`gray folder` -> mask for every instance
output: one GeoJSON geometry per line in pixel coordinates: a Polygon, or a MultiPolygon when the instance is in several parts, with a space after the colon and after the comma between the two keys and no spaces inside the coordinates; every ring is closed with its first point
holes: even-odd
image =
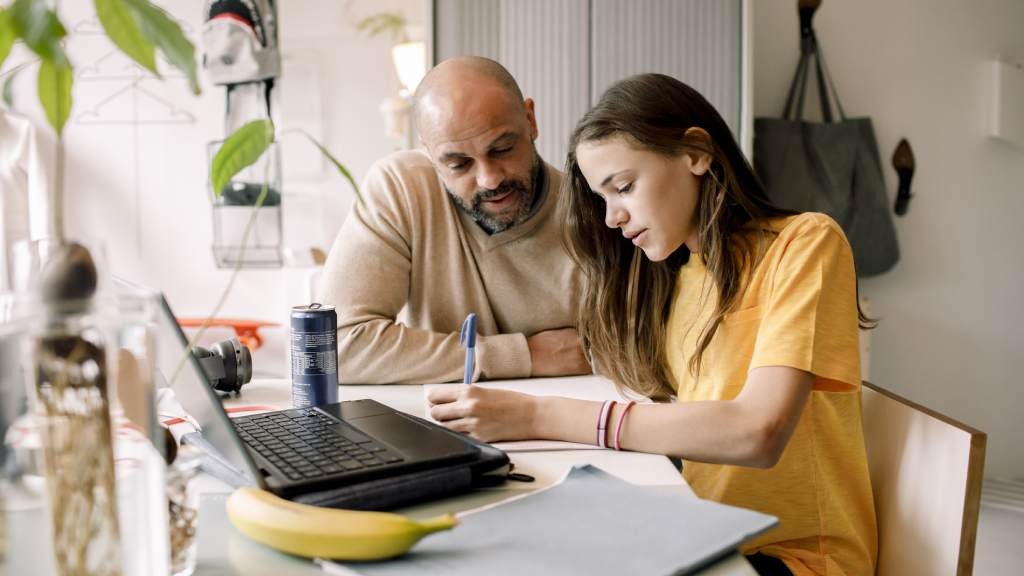
{"type": "Polygon", "coordinates": [[[563,483],[531,495],[463,516],[456,529],[426,537],[409,554],[391,561],[367,563],[345,563],[344,567],[367,576],[418,574],[473,575],[578,574],[587,576],[632,574],[659,575],[689,574],[733,552],[740,545],[777,525],[776,517],[656,488],[633,485],[590,465],[573,468],[563,483]]]}

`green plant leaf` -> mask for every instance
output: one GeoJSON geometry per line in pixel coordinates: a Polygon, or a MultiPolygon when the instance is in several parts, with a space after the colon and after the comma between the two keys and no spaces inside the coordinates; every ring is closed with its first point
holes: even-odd
{"type": "Polygon", "coordinates": [[[212,162],[210,174],[210,179],[215,195],[219,197],[225,185],[239,172],[257,161],[274,141],[274,126],[270,120],[255,120],[244,125],[228,137],[219,149],[212,162]]]}
{"type": "Polygon", "coordinates": [[[123,52],[141,66],[160,77],[156,67],[155,54],[155,48],[142,32],[132,13],[123,0],[93,0],[97,16],[104,30],[111,41],[123,52]]]}
{"type": "Polygon", "coordinates": [[[14,108],[13,93],[13,82],[20,70],[15,70],[8,75],[4,82],[2,90],[2,99],[6,106],[12,109],[14,108]]]}
{"type": "Polygon", "coordinates": [[[68,62],[61,44],[61,40],[68,34],[55,13],[48,9],[46,2],[35,0],[16,0],[7,10],[15,31],[30,49],[44,60],[50,60],[59,64],[68,62]]]}
{"type": "Polygon", "coordinates": [[[38,95],[48,120],[59,136],[70,114],[72,103],[72,93],[73,75],[71,66],[65,61],[61,62],[55,62],[49,59],[43,59],[38,72],[38,95]]]}
{"type": "Polygon", "coordinates": [[[144,36],[158,48],[169,63],[187,76],[193,94],[200,94],[194,46],[186,37],[178,24],[162,9],[153,5],[147,0],[121,0],[134,14],[137,22],[144,36]]]}
{"type": "Polygon", "coordinates": [[[10,52],[17,37],[13,23],[6,9],[0,7],[0,69],[10,52]]]}
{"type": "Polygon", "coordinates": [[[347,168],[338,161],[325,147],[306,131],[300,129],[299,131],[332,163],[339,172],[348,182],[352,188],[360,204],[364,204],[358,185],[347,168]]]}
{"type": "Polygon", "coordinates": [[[385,32],[390,32],[392,37],[392,41],[398,42],[402,42],[406,41],[406,34],[405,29],[406,23],[406,19],[404,15],[398,12],[381,12],[369,16],[360,21],[356,26],[358,30],[367,33],[368,36],[373,37],[381,34],[385,32]]]}

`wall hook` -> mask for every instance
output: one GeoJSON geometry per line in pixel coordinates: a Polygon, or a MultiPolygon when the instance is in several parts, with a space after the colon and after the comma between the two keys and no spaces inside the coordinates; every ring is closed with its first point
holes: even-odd
{"type": "Polygon", "coordinates": [[[915,159],[909,142],[905,138],[900,140],[894,151],[892,158],[892,163],[898,175],[899,182],[897,195],[894,210],[897,215],[902,216],[906,214],[909,202],[912,196],[910,189],[911,182],[915,168],[915,159]]]}
{"type": "Polygon", "coordinates": [[[800,18],[801,36],[803,37],[810,33],[812,26],[813,16],[821,4],[821,0],[798,0],[798,13],[800,18]]]}

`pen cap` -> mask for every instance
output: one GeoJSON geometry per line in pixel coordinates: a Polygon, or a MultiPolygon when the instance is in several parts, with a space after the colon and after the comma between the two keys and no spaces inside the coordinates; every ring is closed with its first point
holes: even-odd
{"type": "Polygon", "coordinates": [[[460,342],[464,347],[474,348],[476,339],[476,317],[475,313],[470,313],[465,320],[462,326],[460,334],[460,342]]]}

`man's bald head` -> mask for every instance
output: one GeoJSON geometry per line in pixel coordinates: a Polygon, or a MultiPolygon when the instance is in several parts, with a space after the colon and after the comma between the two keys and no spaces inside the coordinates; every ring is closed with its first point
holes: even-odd
{"type": "Polygon", "coordinates": [[[461,57],[444,61],[429,72],[420,84],[415,94],[414,119],[419,137],[453,201],[489,233],[504,231],[528,218],[538,196],[535,184],[542,164],[533,144],[538,135],[533,100],[524,99],[518,85],[506,69],[492,60],[479,57],[461,57]]]}
{"type": "Polygon", "coordinates": [[[462,56],[446,60],[437,65],[426,74],[415,91],[413,112],[415,125],[420,134],[428,132],[439,123],[443,123],[451,116],[483,102],[508,106],[519,112],[523,111],[524,99],[519,86],[508,70],[494,60],[477,56],[462,56]]]}

